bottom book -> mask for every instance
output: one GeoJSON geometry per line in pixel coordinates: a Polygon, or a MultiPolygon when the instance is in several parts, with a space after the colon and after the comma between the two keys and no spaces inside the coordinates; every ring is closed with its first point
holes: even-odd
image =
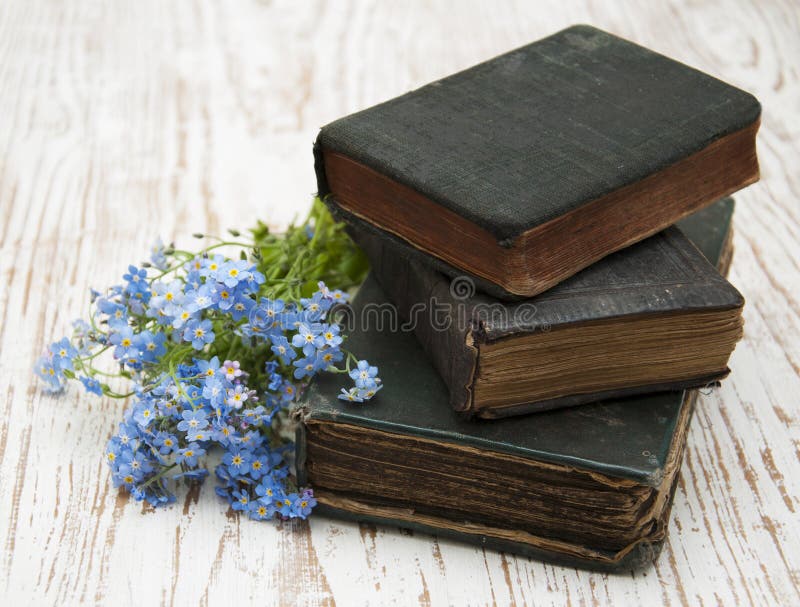
{"type": "MultiPolygon", "coordinates": [[[[379,366],[385,388],[368,404],[347,403],[336,398],[346,382],[339,376],[325,374],[310,387],[298,410],[297,462],[299,482],[313,486],[319,513],[353,520],[400,526],[552,562],[608,571],[636,569],[655,561],[664,541],[696,392],[669,392],[615,400],[503,420],[478,422],[464,420],[448,406],[448,391],[412,333],[399,330],[387,313],[389,301],[371,276],[361,288],[353,304],[354,328],[349,332],[348,349],[379,366]]],[[[730,213],[722,219],[698,216],[683,229],[703,253],[724,272],[730,260],[730,213]]]]}

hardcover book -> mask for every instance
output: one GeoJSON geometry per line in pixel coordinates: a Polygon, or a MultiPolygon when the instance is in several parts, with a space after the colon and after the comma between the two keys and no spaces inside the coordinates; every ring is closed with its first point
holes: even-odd
{"type": "Polygon", "coordinates": [[[469,274],[479,281],[480,288],[504,299],[539,294],[609,254],[656,233],[685,216],[759,179],[755,143],[761,107],[753,96],[701,72],[618,37],[589,26],[574,26],[551,36],[322,127],[314,147],[319,194],[339,217],[360,219],[439,260],[441,270],[452,275],[469,274]]]}
{"type": "MultiPolygon", "coordinates": [[[[559,563],[604,570],[626,570],[646,565],[657,558],[666,535],[669,515],[693,407],[695,391],[667,392],[585,405],[516,418],[469,423],[447,406],[448,391],[412,334],[374,327],[353,330],[347,347],[379,365],[385,388],[366,406],[336,399],[345,382],[336,376],[323,375],[310,388],[298,410],[297,463],[300,483],[313,485],[320,513],[360,521],[395,525],[559,563]]],[[[353,302],[355,314],[388,301],[377,283],[369,277],[353,302]]],[[[731,258],[721,247],[730,241],[717,233],[702,232],[700,247],[716,261],[731,258]]]]}
{"type": "MultiPolygon", "coordinates": [[[[728,374],[727,361],[742,333],[743,298],[676,226],[601,260],[540,296],[509,304],[478,292],[469,279],[451,279],[418,260],[415,250],[360,223],[349,230],[370,259],[374,275],[408,327],[412,329],[448,389],[450,406],[468,416],[495,418],[656,391],[700,387],[719,380],[728,374]]],[[[728,197],[681,221],[680,227],[718,247],[730,225],[734,202],[728,197]]]]}

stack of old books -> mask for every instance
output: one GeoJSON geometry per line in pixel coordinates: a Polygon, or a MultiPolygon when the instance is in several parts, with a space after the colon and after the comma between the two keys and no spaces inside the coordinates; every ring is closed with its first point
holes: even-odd
{"type": "Polygon", "coordinates": [[[654,560],[663,542],[697,388],[715,384],[728,374],[727,361],[742,333],[743,298],[725,278],[731,257],[732,200],[724,197],[758,179],[755,138],[761,110],[756,98],[701,72],[592,27],[576,26],[323,127],[314,149],[319,192],[336,216],[345,222],[370,259],[373,272],[356,296],[349,349],[379,365],[385,389],[367,405],[350,404],[335,398],[345,382],[331,375],[313,385],[299,410],[298,467],[302,481],[312,484],[322,510],[336,516],[403,526],[539,558],[603,569],[631,568],[654,560]]]}

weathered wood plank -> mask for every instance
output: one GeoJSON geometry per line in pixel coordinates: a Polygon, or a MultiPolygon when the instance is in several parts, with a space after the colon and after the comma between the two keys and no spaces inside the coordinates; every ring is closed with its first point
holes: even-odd
{"type": "Polygon", "coordinates": [[[237,2],[54,3],[19,1],[0,3],[0,273],[0,547],[0,595],[23,604],[242,604],[420,603],[425,604],[800,604],[800,302],[800,170],[800,73],[800,6],[792,0],[745,3],[555,1],[534,3],[237,2]],[[633,576],[607,576],[557,567],[394,529],[354,525],[318,517],[303,525],[260,524],[230,516],[208,487],[164,511],[152,512],[119,496],[111,487],[99,454],[119,415],[120,403],[89,399],[75,390],[58,399],[39,393],[29,373],[34,357],[84,311],[85,287],[112,284],[130,260],[140,260],[155,235],[188,243],[191,232],[247,226],[258,216],[279,227],[305,208],[315,187],[309,146],[319,125],[576,22],[592,22],[754,91],[765,106],[759,145],[764,181],[739,195],[732,280],[748,298],[746,337],[731,360],[732,376],[721,389],[701,399],[690,435],[667,548],[656,568],[633,576]]]}

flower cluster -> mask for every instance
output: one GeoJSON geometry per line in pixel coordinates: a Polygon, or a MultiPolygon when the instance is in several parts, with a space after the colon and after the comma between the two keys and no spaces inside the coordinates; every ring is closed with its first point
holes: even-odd
{"type": "Polygon", "coordinates": [[[195,253],[155,244],[149,263],[129,266],[122,283],[102,294],[92,291],[89,322],[75,321],[72,336],[53,343],[35,367],[49,391],[60,391],[70,379],[78,379],[89,393],[132,399],[117,433],[108,441],[105,454],[115,486],[125,487],[135,498],[158,506],[175,501],[170,481],[201,482],[209,475],[205,462],[211,449],[221,450],[221,462],[216,467],[217,491],[235,510],[247,512],[253,519],[306,518],[315,504],[312,489],[298,487],[290,467],[292,444],[281,432],[292,404],[311,378],[320,372],[348,373],[355,385],[339,397],[354,402],[369,401],[382,387],[375,368],[342,348],[345,337],[331,315],[336,304],[345,304],[349,296],[342,290],[330,290],[322,279],[335,279],[342,288],[351,288],[363,278],[365,266],[359,263],[360,253],[317,204],[309,221],[279,237],[259,225],[250,243],[222,241],[195,253]],[[108,373],[94,365],[105,352],[115,361],[117,373],[108,373]],[[127,394],[114,391],[112,377],[131,382],[127,394]],[[221,247],[240,247],[239,260],[216,252],[221,247]]]}

